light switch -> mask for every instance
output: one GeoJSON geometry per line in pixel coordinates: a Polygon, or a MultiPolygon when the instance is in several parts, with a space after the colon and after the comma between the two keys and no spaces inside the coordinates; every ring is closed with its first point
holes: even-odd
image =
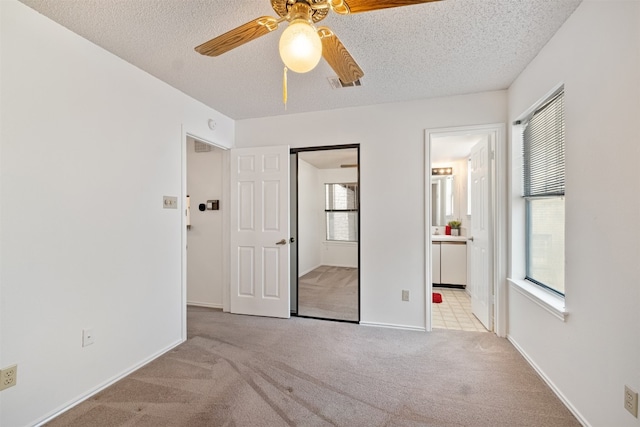
{"type": "Polygon", "coordinates": [[[166,209],[177,209],[177,197],[173,196],[163,196],[163,208],[166,209]]]}

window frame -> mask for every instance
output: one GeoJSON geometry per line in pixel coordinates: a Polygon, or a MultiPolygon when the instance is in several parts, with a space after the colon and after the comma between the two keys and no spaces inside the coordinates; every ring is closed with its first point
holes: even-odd
{"type": "MultiPolygon", "coordinates": [[[[530,232],[531,226],[531,202],[535,200],[541,200],[541,198],[529,199],[525,198],[525,280],[529,281],[557,295],[564,297],[565,293],[533,277],[531,273],[531,267],[530,263],[531,257],[532,236],[530,232]]],[[[562,199],[564,203],[564,196],[549,196],[544,199],[562,199]]],[[[565,253],[564,244],[564,238],[563,241],[563,264],[564,262],[564,257],[565,253]]],[[[563,265],[562,275],[565,274],[563,265]]],[[[563,288],[564,286],[564,279],[563,281],[563,288]]]]}
{"type": "Polygon", "coordinates": [[[359,187],[358,182],[338,182],[336,183],[324,183],[325,191],[325,210],[324,208],[325,216],[325,241],[329,242],[352,243],[357,243],[359,240],[359,187]],[[355,235],[355,240],[334,239],[330,239],[329,231],[329,213],[355,213],[355,222],[353,230],[355,235]],[[334,186],[337,185],[348,187],[353,187],[354,195],[353,199],[354,203],[354,208],[340,209],[336,209],[328,206],[328,194],[327,194],[329,186],[334,186]]]}
{"type": "Polygon", "coordinates": [[[534,201],[545,199],[563,200],[563,234],[565,221],[564,212],[565,182],[565,133],[564,110],[564,87],[561,86],[535,108],[533,112],[520,122],[522,132],[523,176],[522,196],[525,200],[525,279],[552,292],[564,296],[564,265],[565,253],[564,234],[562,238],[562,244],[561,283],[553,283],[544,281],[533,273],[540,265],[532,265],[533,225],[532,218],[534,201]],[[527,132],[534,123],[536,125],[533,134],[527,132]],[[560,108],[560,117],[556,114],[560,108]],[[554,126],[550,132],[549,126],[554,126]],[[557,128],[558,123],[562,129],[557,128]]]}
{"type": "MultiPolygon", "coordinates": [[[[511,129],[511,146],[509,186],[509,215],[510,221],[509,230],[509,260],[507,278],[510,290],[516,295],[520,295],[539,306],[549,314],[563,322],[569,314],[566,307],[564,295],[557,293],[526,279],[526,253],[525,238],[526,204],[522,193],[523,183],[523,147],[522,122],[542,106],[558,92],[564,89],[566,102],[568,96],[563,82],[559,82],[513,121],[511,129]]],[[[566,105],[565,107],[565,125],[567,122],[566,105]]],[[[565,283],[565,295],[566,293],[567,282],[565,283]]]]}

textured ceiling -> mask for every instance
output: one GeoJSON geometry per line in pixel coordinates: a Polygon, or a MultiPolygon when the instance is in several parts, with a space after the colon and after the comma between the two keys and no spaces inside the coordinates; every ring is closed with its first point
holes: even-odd
{"type": "Polygon", "coordinates": [[[286,23],[274,32],[215,58],[200,56],[193,47],[262,15],[275,16],[268,0],[21,0],[22,2],[109,51],[233,119],[253,118],[470,93],[507,88],[581,2],[581,0],[449,0],[345,16],[332,13],[322,22],[336,33],[365,72],[361,87],[332,89],[327,79],[336,75],[324,61],[308,74],[289,73],[289,102],[286,112],[282,103],[282,65],[278,52],[278,39],[286,23]]]}
{"type": "Polygon", "coordinates": [[[358,165],[358,154],[357,149],[336,149],[334,150],[304,151],[298,153],[298,158],[303,160],[319,169],[332,169],[346,167],[342,165],[358,165]]]}
{"type": "Polygon", "coordinates": [[[433,137],[431,145],[431,162],[435,164],[440,163],[448,163],[457,161],[469,157],[472,148],[476,144],[483,138],[484,134],[472,134],[468,135],[450,136],[433,137]]]}

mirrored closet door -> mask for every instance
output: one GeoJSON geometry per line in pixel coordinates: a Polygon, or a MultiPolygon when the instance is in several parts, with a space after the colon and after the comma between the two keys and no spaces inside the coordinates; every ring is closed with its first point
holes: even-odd
{"type": "Polygon", "coordinates": [[[296,230],[296,244],[294,250],[295,274],[291,283],[297,282],[296,307],[298,316],[355,322],[359,322],[359,221],[360,215],[359,198],[359,145],[350,146],[328,147],[292,150],[296,163],[296,185],[296,193],[294,210],[296,230]]]}

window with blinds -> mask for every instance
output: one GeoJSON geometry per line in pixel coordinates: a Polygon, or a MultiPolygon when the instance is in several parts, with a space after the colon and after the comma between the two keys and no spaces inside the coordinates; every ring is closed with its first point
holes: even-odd
{"type": "Polygon", "coordinates": [[[325,204],[326,226],[326,239],[329,241],[343,241],[354,242],[358,241],[358,187],[356,183],[338,183],[336,184],[325,184],[325,204]]]}
{"type": "Polygon", "coordinates": [[[523,196],[526,201],[526,279],[564,296],[564,252],[565,244],[564,237],[565,217],[564,206],[565,184],[565,136],[564,113],[564,91],[560,89],[538,108],[533,114],[523,121],[523,196]]]}

